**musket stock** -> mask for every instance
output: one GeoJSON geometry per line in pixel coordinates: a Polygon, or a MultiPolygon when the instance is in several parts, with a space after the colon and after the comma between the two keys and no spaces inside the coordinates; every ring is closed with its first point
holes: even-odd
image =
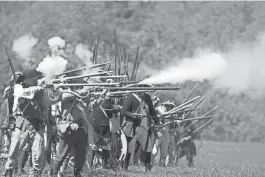
{"type": "Polygon", "coordinates": [[[99,64],[97,64],[87,67],[85,67],[73,70],[66,71],[60,74],[56,74],[55,76],[57,77],[68,74],[78,72],[83,70],[96,68],[109,64],[113,63],[113,61],[108,62],[99,64]]]}

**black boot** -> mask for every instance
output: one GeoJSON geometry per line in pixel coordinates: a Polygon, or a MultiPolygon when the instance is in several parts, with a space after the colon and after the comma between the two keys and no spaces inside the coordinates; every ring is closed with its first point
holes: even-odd
{"type": "Polygon", "coordinates": [[[102,159],[103,163],[102,167],[104,168],[108,168],[108,164],[109,154],[108,150],[104,150],[103,148],[102,153],[102,159]]]}
{"type": "Polygon", "coordinates": [[[126,156],[124,163],[124,170],[127,171],[128,169],[129,164],[131,155],[131,153],[128,153],[126,156]]]}
{"type": "Polygon", "coordinates": [[[145,170],[146,172],[151,171],[152,168],[151,163],[151,152],[147,152],[144,154],[146,154],[145,158],[146,156],[145,163],[145,170]]]}

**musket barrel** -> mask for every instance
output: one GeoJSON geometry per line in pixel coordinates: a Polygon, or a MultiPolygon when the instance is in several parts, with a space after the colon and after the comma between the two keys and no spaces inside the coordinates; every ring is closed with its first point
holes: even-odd
{"type": "Polygon", "coordinates": [[[56,77],[61,76],[63,75],[72,73],[88,69],[96,68],[109,64],[113,63],[113,61],[108,62],[99,64],[97,64],[87,67],[85,67],[73,70],[66,71],[60,74],[57,74],[55,75],[56,77]]]}
{"type": "Polygon", "coordinates": [[[181,88],[173,87],[110,87],[108,88],[103,88],[101,89],[115,90],[119,90],[121,91],[126,90],[124,91],[129,90],[144,90],[149,91],[164,90],[178,90],[181,88]]]}
{"type": "Polygon", "coordinates": [[[122,75],[120,76],[99,76],[99,78],[108,79],[120,79],[128,77],[126,75],[122,75]]]}
{"type": "Polygon", "coordinates": [[[78,87],[83,86],[115,86],[120,84],[118,83],[81,83],[79,84],[53,84],[51,85],[62,87],[75,87],[80,86],[78,87]]]}
{"type": "Polygon", "coordinates": [[[107,74],[111,73],[109,72],[103,72],[99,73],[96,73],[84,75],[77,76],[67,77],[60,79],[53,79],[53,82],[57,82],[66,80],[79,79],[89,77],[101,76],[107,74]]]}

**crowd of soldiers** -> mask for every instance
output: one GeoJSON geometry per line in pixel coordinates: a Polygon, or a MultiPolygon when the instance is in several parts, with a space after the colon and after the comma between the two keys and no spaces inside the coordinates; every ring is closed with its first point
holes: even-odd
{"type": "MultiPolygon", "coordinates": [[[[193,158],[196,154],[196,147],[193,141],[195,137],[193,125],[190,121],[169,124],[162,126],[168,120],[164,119],[159,119],[159,116],[175,107],[174,102],[166,102],[162,103],[157,96],[151,96],[146,92],[137,92],[128,94],[125,98],[112,98],[108,93],[109,91],[105,89],[95,98],[90,97],[90,90],[82,86],[78,86],[69,88],[53,87],[44,82],[43,75],[35,70],[31,70],[23,73],[16,72],[11,79],[11,85],[5,89],[3,102],[1,106],[1,110],[7,109],[6,114],[2,114],[1,123],[1,147],[8,155],[4,169],[3,176],[11,176],[15,173],[19,176],[25,175],[25,165],[29,160],[29,176],[41,176],[44,168],[47,164],[49,171],[49,176],[63,176],[69,162],[73,159],[74,172],[74,176],[80,176],[85,165],[92,167],[96,155],[100,153],[103,168],[108,168],[112,158],[117,159],[112,153],[113,149],[114,135],[120,139],[121,132],[125,135],[127,144],[126,154],[122,162],[122,168],[127,171],[132,158],[135,163],[137,160],[136,151],[139,150],[145,167],[146,172],[151,170],[156,160],[160,166],[177,165],[180,158],[186,154],[189,166],[193,166],[193,158]]],[[[51,52],[51,57],[67,57],[64,51],[65,43],[60,37],[53,37],[48,42],[51,52]]],[[[72,83],[79,83],[86,81],[79,79],[71,81],[72,83]]],[[[139,84],[138,87],[150,87],[147,85],[143,85],[139,84]]]]}

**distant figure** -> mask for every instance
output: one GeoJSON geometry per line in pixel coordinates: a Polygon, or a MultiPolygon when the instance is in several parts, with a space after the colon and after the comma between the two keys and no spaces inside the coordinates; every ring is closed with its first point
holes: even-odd
{"type": "MultiPolygon", "coordinates": [[[[132,153],[134,153],[137,140],[139,142],[145,155],[145,171],[151,171],[152,166],[151,165],[151,153],[154,146],[156,135],[155,137],[156,133],[151,125],[155,123],[158,124],[158,120],[152,118],[151,116],[157,116],[156,112],[153,106],[151,96],[144,92],[130,94],[125,100],[121,113],[121,116],[124,117],[122,125],[122,129],[127,137],[128,145],[128,151],[125,160],[124,169],[127,170],[129,165],[129,161],[132,153]]],[[[146,85],[141,85],[144,86],[146,85]]]]}
{"type": "Polygon", "coordinates": [[[190,167],[194,166],[194,156],[196,156],[196,146],[194,142],[196,135],[196,134],[192,132],[196,129],[195,128],[192,124],[192,121],[186,121],[188,122],[184,123],[184,130],[183,132],[179,132],[180,134],[180,139],[177,144],[177,155],[176,159],[175,164],[178,165],[179,159],[186,155],[187,160],[188,162],[188,166],[190,167]]]}

